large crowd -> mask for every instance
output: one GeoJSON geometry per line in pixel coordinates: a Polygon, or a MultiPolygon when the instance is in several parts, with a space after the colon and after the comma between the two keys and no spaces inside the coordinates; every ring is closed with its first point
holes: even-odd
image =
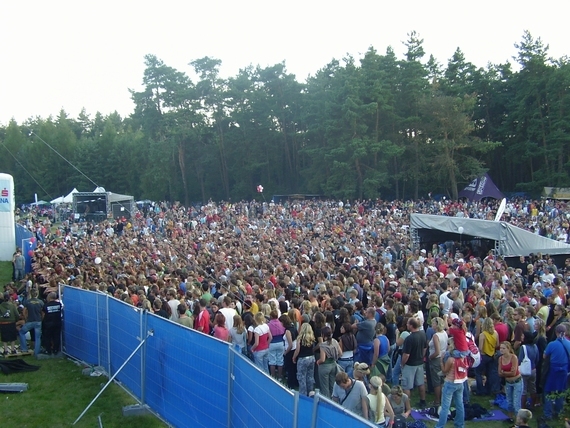
{"type": "MultiPolygon", "coordinates": [[[[214,203],[189,208],[176,204],[158,203],[147,205],[131,217],[98,223],[64,221],[58,228],[32,214],[19,221],[35,233],[37,247],[32,253],[32,273],[21,273],[21,250],[14,255],[14,282],[6,285],[0,308],[0,314],[8,305],[19,314],[0,324],[5,353],[14,349],[16,337],[5,326],[13,322],[19,328],[21,349],[27,349],[26,331],[43,336],[35,352],[59,353],[59,342],[51,332],[45,341],[41,327],[41,312],[56,302],[60,283],[111,294],[116,298],[202,332],[232,343],[263,371],[308,396],[319,393],[381,426],[405,424],[413,407],[437,407],[440,427],[444,425],[453,399],[457,427],[462,425],[471,394],[467,373],[474,375],[473,393],[492,397],[501,392],[507,396],[510,417],[523,427],[535,406],[542,406],[545,418],[557,418],[565,397],[552,398],[555,392],[565,391],[570,364],[570,325],[568,321],[570,259],[560,262],[543,254],[521,255],[515,268],[493,253],[477,254],[466,242],[434,243],[415,249],[408,230],[410,212],[494,220],[499,202],[429,201],[318,201],[214,203]],[[32,301],[47,299],[34,318],[32,301]],[[434,403],[426,403],[426,393],[433,393],[434,403]]],[[[513,200],[508,202],[502,219],[529,231],[562,242],[569,242],[570,207],[561,202],[513,200]]]]}

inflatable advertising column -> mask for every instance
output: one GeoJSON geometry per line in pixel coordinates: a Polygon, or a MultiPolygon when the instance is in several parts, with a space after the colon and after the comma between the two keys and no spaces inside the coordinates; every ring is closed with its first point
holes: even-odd
{"type": "Polygon", "coordinates": [[[14,187],[13,177],[8,174],[0,173],[0,261],[11,261],[15,248],[15,229],[14,212],[15,208],[14,187]]]}

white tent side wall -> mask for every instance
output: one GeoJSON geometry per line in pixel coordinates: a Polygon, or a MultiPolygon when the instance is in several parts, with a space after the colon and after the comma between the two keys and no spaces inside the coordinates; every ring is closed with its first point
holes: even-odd
{"type": "Polygon", "coordinates": [[[15,248],[15,227],[14,212],[15,208],[14,185],[14,181],[12,176],[8,174],[0,173],[0,261],[11,261],[15,248]]]}
{"type": "Polygon", "coordinates": [[[553,240],[533,233],[504,222],[455,217],[421,214],[415,214],[410,215],[410,229],[433,229],[449,233],[458,234],[461,226],[463,236],[472,236],[497,241],[499,254],[505,256],[527,256],[531,253],[556,254],[570,254],[570,245],[553,240]]]}

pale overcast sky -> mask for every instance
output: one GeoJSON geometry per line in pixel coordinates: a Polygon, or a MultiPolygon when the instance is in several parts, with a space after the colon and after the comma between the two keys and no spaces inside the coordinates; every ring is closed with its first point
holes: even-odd
{"type": "Polygon", "coordinates": [[[174,1],[72,0],[32,1],[4,0],[0,2],[0,35],[3,59],[0,68],[0,124],[6,124],[13,117],[21,124],[26,118],[56,116],[61,108],[75,118],[84,106],[91,118],[98,111],[106,115],[116,110],[124,117],[134,111],[128,88],[140,90],[144,67],[144,55],[151,53],[179,71],[191,73],[190,61],[207,55],[222,60],[222,77],[232,76],[248,64],[268,66],[285,60],[287,69],[302,81],[335,58],[340,59],[348,53],[358,59],[371,45],[381,54],[391,45],[400,59],[406,51],[402,43],[413,29],[424,39],[425,61],[431,53],[444,65],[459,46],[467,59],[478,67],[508,61],[517,53],[513,43],[520,42],[524,29],[550,45],[550,55],[557,58],[570,53],[564,43],[569,40],[567,18],[570,8],[565,1],[454,1],[434,0],[329,2],[309,0],[270,1],[236,0],[174,1]]]}

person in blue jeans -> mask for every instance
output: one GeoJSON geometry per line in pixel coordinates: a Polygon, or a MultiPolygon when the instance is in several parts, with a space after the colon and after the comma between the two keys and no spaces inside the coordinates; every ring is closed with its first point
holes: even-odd
{"type": "Polygon", "coordinates": [[[505,341],[500,344],[500,348],[499,350],[501,354],[498,364],[498,373],[500,377],[505,379],[505,392],[508,404],[508,410],[510,418],[509,422],[514,422],[517,414],[521,407],[521,400],[523,389],[522,377],[519,370],[519,363],[518,358],[515,354],[510,342],[505,341]]]}
{"type": "MultiPolygon", "coordinates": [[[[454,426],[457,428],[464,428],[464,423],[465,415],[463,399],[464,384],[467,380],[468,363],[465,357],[459,358],[448,358],[444,363],[442,359],[442,371],[445,376],[445,379],[442,391],[442,397],[441,408],[438,421],[435,428],[442,428],[446,425],[448,416],[452,401],[453,401],[456,410],[456,414],[454,420],[454,426]]],[[[454,349],[454,343],[452,337],[448,341],[448,351],[451,353],[454,349]]]]}
{"type": "Polygon", "coordinates": [[[26,322],[21,328],[19,332],[21,352],[28,352],[28,347],[26,339],[26,332],[33,330],[34,332],[34,354],[37,358],[40,352],[42,329],[42,311],[44,306],[44,302],[38,298],[38,289],[31,289],[30,291],[29,298],[25,301],[23,315],[26,322]]]}

